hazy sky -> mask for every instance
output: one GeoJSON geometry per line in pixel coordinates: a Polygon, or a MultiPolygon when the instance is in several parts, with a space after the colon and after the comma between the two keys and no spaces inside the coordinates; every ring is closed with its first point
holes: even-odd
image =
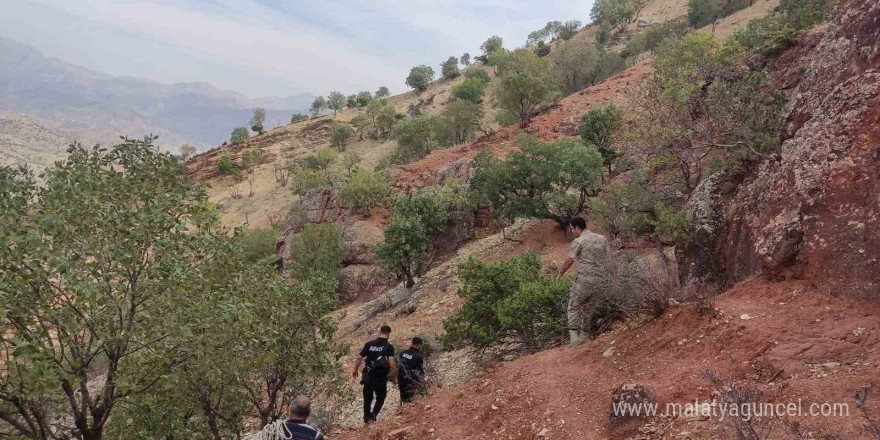
{"type": "Polygon", "coordinates": [[[439,73],[439,63],[450,55],[478,54],[481,41],[494,34],[504,37],[506,47],[522,46],[528,33],[543,26],[547,21],[577,19],[587,23],[593,0],[306,0],[0,0],[0,34],[41,50],[46,54],[104,73],[133,76],[163,82],[205,82],[254,97],[271,95],[283,96],[304,92],[323,94],[335,89],[349,94],[361,90],[375,91],[380,85],[387,85],[393,93],[403,92],[408,69],[417,64],[429,64],[439,73]]]}

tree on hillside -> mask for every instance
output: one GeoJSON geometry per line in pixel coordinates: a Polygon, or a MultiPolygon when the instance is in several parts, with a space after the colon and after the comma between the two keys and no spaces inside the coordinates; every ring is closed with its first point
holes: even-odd
{"type": "Polygon", "coordinates": [[[613,163],[623,154],[612,148],[615,134],[620,128],[622,124],[624,115],[623,110],[612,104],[606,106],[592,108],[582,116],[582,125],[580,129],[581,138],[586,144],[595,146],[603,159],[603,163],[607,169],[609,178],[614,177],[613,163]]]}
{"type": "Polygon", "coordinates": [[[418,65],[420,66],[413,67],[406,79],[406,85],[410,86],[418,91],[425,91],[427,88],[433,80],[435,71],[431,67],[424,65],[418,65]]]}
{"type": "Polygon", "coordinates": [[[328,108],[334,111],[334,119],[338,112],[343,110],[346,105],[346,96],[340,92],[336,91],[332,91],[328,96],[327,103],[328,108]]]}
{"type": "Polygon", "coordinates": [[[408,289],[414,286],[416,277],[420,276],[427,267],[434,238],[443,231],[448,220],[447,213],[437,199],[429,195],[418,194],[410,196],[401,196],[395,205],[390,226],[385,231],[384,240],[376,246],[376,255],[382,267],[405,279],[405,285],[408,289]]]}
{"type": "Polygon", "coordinates": [[[469,53],[465,52],[460,58],[460,62],[463,67],[466,67],[470,65],[470,63],[471,57],[469,53]]]}
{"type": "Polygon", "coordinates": [[[392,130],[397,122],[397,113],[394,107],[389,104],[387,100],[377,100],[369,103],[366,111],[366,115],[369,119],[369,123],[371,135],[380,139],[385,139],[391,134],[392,130]]]}
{"type": "Polygon", "coordinates": [[[336,276],[342,265],[345,248],[342,227],[333,223],[321,224],[307,225],[298,233],[294,236],[290,243],[289,258],[286,263],[285,269],[289,271],[292,278],[299,280],[306,280],[316,272],[336,276]]]}
{"type": "Polygon", "coordinates": [[[218,171],[223,175],[229,175],[234,173],[236,169],[235,163],[232,157],[226,154],[221,155],[218,161],[218,171]]]}
{"type": "Polygon", "coordinates": [[[618,32],[624,32],[629,24],[638,18],[637,14],[639,13],[644,4],[643,0],[596,0],[592,8],[590,16],[593,21],[598,24],[606,24],[618,32]]]}
{"type": "Polygon", "coordinates": [[[545,25],[544,30],[547,34],[551,41],[555,39],[559,35],[562,25],[562,21],[550,21],[545,25]]]}
{"type": "Polygon", "coordinates": [[[559,46],[554,54],[553,61],[562,91],[566,95],[571,94],[597,83],[599,76],[599,64],[601,56],[601,50],[592,43],[578,41],[559,46]]]}
{"type": "Polygon", "coordinates": [[[387,86],[381,86],[377,91],[375,94],[375,98],[378,99],[382,99],[387,97],[390,96],[390,92],[387,86]]]}
{"type": "Polygon", "coordinates": [[[249,123],[253,131],[259,134],[264,134],[265,108],[255,108],[253,111],[253,115],[249,123]]]}
{"type": "Polygon", "coordinates": [[[545,143],[532,136],[522,135],[517,143],[521,150],[509,154],[505,160],[496,159],[488,152],[480,153],[474,160],[474,174],[470,186],[492,209],[495,214],[508,221],[521,217],[544,218],[552,219],[562,226],[566,226],[570,218],[583,212],[590,197],[595,195],[601,184],[603,171],[602,158],[595,148],[570,139],[563,139],[554,143],[545,143]]]}
{"type": "Polygon", "coordinates": [[[501,82],[495,90],[496,105],[502,110],[520,121],[520,127],[524,128],[528,126],[531,118],[541,106],[549,104],[556,97],[556,80],[552,66],[547,59],[537,57],[533,52],[522,47],[512,53],[508,64],[503,71],[501,82]]]}
{"type": "Polygon", "coordinates": [[[492,53],[503,49],[503,39],[498,36],[492,36],[482,43],[480,47],[485,57],[492,53]]]}
{"type": "Polygon", "coordinates": [[[582,26],[582,22],[578,20],[569,20],[562,25],[559,30],[559,37],[564,40],[568,40],[572,38],[577,33],[578,29],[582,26]]]}
{"type": "Polygon", "coordinates": [[[368,91],[362,91],[357,94],[356,99],[356,103],[358,107],[364,107],[368,105],[373,99],[372,94],[368,91]]]}
{"type": "Polygon", "coordinates": [[[545,42],[549,37],[549,32],[546,28],[547,27],[534,31],[529,34],[527,38],[526,45],[530,47],[533,47],[545,42]]]}
{"type": "Polygon", "coordinates": [[[346,107],[350,108],[354,108],[358,107],[357,96],[356,94],[351,94],[346,97],[346,107]]]}
{"type": "Polygon", "coordinates": [[[486,84],[482,79],[476,78],[468,78],[464,81],[453,87],[452,93],[456,98],[476,103],[480,101],[482,98],[486,84]]]}
{"type": "Polygon", "coordinates": [[[233,130],[229,141],[233,144],[237,144],[246,140],[250,137],[249,130],[245,127],[238,127],[233,130]]]}
{"type": "Polygon", "coordinates": [[[179,154],[182,160],[186,161],[191,157],[197,152],[196,148],[192,145],[187,143],[180,146],[179,150],[179,154]]]}
{"type": "Polygon", "coordinates": [[[354,129],[346,124],[337,123],[333,125],[331,132],[331,146],[336,148],[337,151],[344,152],[349,140],[354,134],[354,129]]]}
{"type": "Polygon", "coordinates": [[[458,99],[450,102],[436,120],[439,143],[446,145],[456,145],[464,143],[474,138],[476,129],[479,127],[483,116],[482,106],[477,103],[462,99],[458,99]]]}
{"type": "Polygon", "coordinates": [[[308,115],[303,114],[299,113],[294,113],[291,117],[290,123],[292,124],[304,121],[308,119],[308,115]]]}
{"type": "Polygon", "coordinates": [[[393,156],[394,163],[400,164],[409,163],[419,159],[425,156],[435,147],[436,143],[435,133],[436,127],[436,121],[434,117],[430,116],[421,116],[403,121],[394,128],[397,136],[397,147],[393,156]]]}
{"type": "Polygon", "coordinates": [[[209,297],[193,291],[201,284],[192,276],[204,263],[207,247],[217,237],[206,231],[218,224],[208,208],[204,187],[191,182],[175,156],[157,153],[152,138],[128,140],[110,149],[70,146],[67,158],[48,170],[40,190],[28,171],[0,166],[0,298],[3,305],[2,331],[4,374],[0,376],[1,430],[15,438],[101,440],[121,401],[129,401],[150,390],[189,358],[191,351],[200,345],[194,337],[203,317],[190,313],[192,304],[211,302],[209,297]]]}
{"type": "Polygon", "coordinates": [[[327,100],[322,96],[318,96],[320,97],[316,97],[311,106],[310,110],[313,116],[316,116],[323,112],[327,105],[327,100]]]}
{"type": "Polygon", "coordinates": [[[441,63],[441,74],[444,79],[454,79],[460,75],[458,68],[458,59],[451,55],[445,62],[441,63]]]}

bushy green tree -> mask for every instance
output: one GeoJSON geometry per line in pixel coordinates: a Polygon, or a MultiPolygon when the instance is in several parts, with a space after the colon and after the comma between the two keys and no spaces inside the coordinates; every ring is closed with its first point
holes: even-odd
{"type": "Polygon", "coordinates": [[[248,139],[250,135],[246,127],[236,127],[233,131],[230,137],[230,144],[237,144],[242,142],[248,139]]]}
{"type": "Polygon", "coordinates": [[[460,58],[460,64],[464,67],[468,67],[470,64],[471,57],[469,53],[465,52],[460,58]]]}
{"type": "Polygon", "coordinates": [[[319,96],[312,102],[310,110],[313,116],[316,116],[322,113],[327,106],[327,101],[323,96],[319,96]]]}
{"type": "Polygon", "coordinates": [[[306,225],[300,232],[293,236],[289,245],[289,257],[286,262],[285,268],[294,279],[302,280],[310,278],[317,272],[326,274],[336,277],[338,272],[342,265],[344,250],[343,232],[341,227],[333,223],[306,225]]]}
{"type": "Polygon", "coordinates": [[[275,246],[280,236],[280,231],[272,228],[244,228],[235,236],[241,246],[242,258],[251,262],[257,262],[275,256],[275,246]]]}
{"type": "Polygon", "coordinates": [[[382,99],[387,97],[390,96],[390,92],[387,86],[381,86],[377,91],[375,94],[375,98],[378,99],[382,99]]]}
{"type": "Polygon", "coordinates": [[[414,286],[416,277],[421,275],[427,267],[434,237],[443,231],[448,220],[446,212],[436,198],[421,193],[409,196],[401,196],[396,202],[390,226],[385,231],[384,240],[376,246],[376,256],[383,268],[405,279],[405,284],[408,289],[414,286]]]}
{"type": "Polygon", "coordinates": [[[690,25],[696,28],[711,24],[716,20],[727,16],[743,8],[750,6],[753,0],[689,0],[688,7],[688,20],[690,25]]]}
{"type": "Polygon", "coordinates": [[[460,284],[457,294],[467,300],[460,309],[444,321],[444,342],[449,348],[471,346],[483,350],[515,338],[526,350],[536,351],[563,340],[567,332],[566,299],[572,281],[542,274],[541,262],[535,254],[529,253],[522,256],[496,263],[488,263],[472,258],[461,264],[458,269],[460,284]]]}
{"type": "Polygon", "coordinates": [[[345,108],[347,100],[346,96],[340,92],[336,91],[332,91],[328,96],[327,103],[327,107],[334,111],[334,118],[338,112],[343,110],[345,108]]]}
{"type": "Polygon", "coordinates": [[[590,43],[578,41],[565,44],[558,47],[553,57],[554,69],[563,93],[569,95],[597,83],[600,79],[600,66],[603,50],[590,43]]]}
{"type": "Polygon", "coordinates": [[[468,78],[452,88],[452,93],[456,98],[476,103],[481,101],[486,83],[482,80],[477,78],[468,78]]]}
{"type": "Polygon", "coordinates": [[[428,116],[422,116],[411,119],[401,122],[395,129],[397,136],[397,145],[393,159],[394,163],[399,164],[409,163],[419,159],[427,155],[436,145],[435,133],[436,127],[436,121],[434,117],[428,116]]]}
{"type": "Polygon", "coordinates": [[[547,32],[547,34],[551,41],[555,39],[560,33],[562,26],[563,25],[561,21],[555,20],[557,21],[551,21],[547,23],[543,29],[547,32]]]}
{"type": "Polygon", "coordinates": [[[610,28],[619,32],[624,32],[629,24],[636,19],[637,14],[643,6],[643,0],[597,0],[593,5],[591,12],[591,18],[595,24],[607,24],[610,28]]]}
{"type": "Polygon", "coordinates": [[[606,186],[598,196],[590,201],[590,218],[594,220],[611,235],[615,237],[622,233],[636,235],[651,232],[653,228],[654,210],[657,200],[644,182],[633,179],[634,181],[623,183],[613,183],[606,186]]]}
{"type": "Polygon", "coordinates": [[[621,155],[621,153],[613,149],[614,136],[621,126],[623,121],[624,111],[613,104],[610,104],[605,106],[592,108],[582,116],[582,124],[580,128],[580,134],[582,139],[586,144],[595,146],[602,157],[604,164],[608,171],[609,178],[614,176],[613,164],[621,155]]]}
{"type": "Polygon", "coordinates": [[[321,150],[314,154],[305,157],[299,160],[291,167],[290,178],[292,192],[296,195],[304,195],[308,190],[313,188],[330,187],[333,181],[336,176],[331,172],[330,167],[337,159],[336,154],[330,149],[321,150]]]}
{"type": "Polygon", "coordinates": [[[552,219],[563,226],[567,225],[570,218],[581,213],[586,207],[589,197],[594,196],[601,184],[602,176],[602,158],[595,148],[573,140],[565,139],[552,143],[539,142],[536,137],[523,135],[517,143],[521,151],[511,152],[504,161],[496,159],[489,153],[480,153],[474,160],[474,175],[471,181],[471,189],[489,205],[495,214],[508,221],[520,217],[545,218],[552,219]]]}
{"type": "Polygon", "coordinates": [[[250,122],[251,129],[259,134],[263,134],[264,132],[265,112],[265,108],[255,108],[253,111],[253,115],[250,122]]]}
{"type": "Polygon", "coordinates": [[[376,100],[369,103],[366,112],[367,118],[368,116],[371,135],[379,139],[385,139],[391,134],[394,127],[398,120],[397,113],[394,107],[389,104],[386,100],[376,100]]]}
{"type": "Polygon", "coordinates": [[[355,132],[353,128],[347,124],[337,123],[333,125],[331,133],[331,146],[336,148],[338,151],[343,152],[352,136],[354,136],[355,132]]]}
{"type": "Polygon", "coordinates": [[[534,53],[527,49],[518,49],[511,54],[511,60],[508,67],[504,69],[501,81],[495,91],[496,104],[501,110],[518,119],[522,128],[527,127],[531,118],[541,107],[550,103],[556,96],[556,80],[552,66],[548,60],[537,57],[534,53]]]}
{"type": "Polygon", "coordinates": [[[292,124],[304,121],[308,119],[308,115],[299,113],[294,113],[291,117],[290,123],[292,124]]]}
{"type": "Polygon", "coordinates": [[[485,69],[474,66],[465,70],[464,76],[468,79],[477,79],[481,81],[486,84],[490,82],[490,77],[488,71],[485,69]]]}
{"type": "Polygon", "coordinates": [[[229,175],[234,173],[236,169],[235,163],[232,157],[228,155],[224,154],[220,158],[218,162],[218,170],[221,174],[225,175],[229,175]]]}
{"type": "Polygon", "coordinates": [[[346,107],[350,108],[354,108],[358,107],[357,96],[356,94],[351,94],[346,97],[346,107]]]}
{"type": "Polygon", "coordinates": [[[627,57],[633,57],[647,51],[653,52],[657,48],[667,39],[677,39],[683,36],[688,30],[688,25],[683,19],[677,19],[653,25],[640,32],[628,41],[622,53],[627,57]]]}
{"type": "Polygon", "coordinates": [[[575,36],[582,25],[582,22],[578,20],[569,20],[562,25],[559,30],[559,37],[564,40],[568,40],[575,36]]]}
{"type": "Polygon", "coordinates": [[[482,51],[484,56],[488,56],[490,54],[503,49],[503,39],[498,36],[492,36],[482,43],[480,47],[482,51]]]}
{"type": "Polygon", "coordinates": [[[360,91],[356,96],[356,103],[358,107],[364,107],[368,105],[373,99],[372,94],[368,91],[360,91]]]}
{"type": "Polygon", "coordinates": [[[447,106],[437,119],[436,124],[437,124],[438,142],[443,145],[456,145],[464,143],[474,138],[476,129],[479,127],[483,116],[483,111],[481,105],[467,100],[460,99],[449,102],[447,106]]]}
{"type": "Polygon", "coordinates": [[[441,74],[444,79],[452,79],[456,78],[460,75],[460,71],[458,69],[458,60],[455,56],[451,56],[445,61],[441,65],[441,74]]]}
{"type": "Polygon", "coordinates": [[[394,189],[385,177],[384,173],[361,170],[354,170],[351,175],[351,179],[340,188],[339,198],[345,205],[360,208],[371,208],[379,206],[389,206],[393,201],[394,189]]]}
{"type": "Polygon", "coordinates": [[[433,80],[435,72],[430,66],[420,65],[419,66],[413,67],[406,79],[406,85],[415,89],[418,91],[425,91],[427,88],[433,80]]]}
{"type": "Polygon", "coordinates": [[[545,42],[549,37],[549,31],[547,28],[543,28],[532,32],[527,36],[526,45],[530,47],[534,47],[545,42]]]}

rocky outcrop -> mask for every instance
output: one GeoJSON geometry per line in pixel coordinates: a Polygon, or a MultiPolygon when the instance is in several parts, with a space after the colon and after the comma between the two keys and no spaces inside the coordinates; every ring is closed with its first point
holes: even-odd
{"type": "Polygon", "coordinates": [[[475,233],[475,216],[474,209],[465,208],[454,208],[449,213],[449,218],[447,226],[444,232],[439,235],[435,240],[435,251],[438,256],[451,255],[464,243],[474,237],[475,233]]]}
{"type": "Polygon", "coordinates": [[[473,175],[473,170],[471,167],[471,160],[468,158],[462,158],[460,159],[443,165],[437,170],[435,180],[435,185],[441,185],[451,178],[455,178],[463,185],[467,185],[473,175]]]}
{"type": "Polygon", "coordinates": [[[702,192],[695,193],[691,207],[696,242],[687,258],[687,274],[694,277],[719,271],[729,283],[759,273],[776,278],[803,277],[833,293],[880,299],[880,178],[877,171],[880,161],[880,4],[874,0],[853,0],[842,5],[843,10],[828,27],[814,51],[804,77],[793,91],[783,119],[781,160],[766,160],[751,174],[722,208],[725,220],[720,236],[713,239],[719,207],[709,181],[702,192]],[[717,244],[718,250],[713,253],[707,251],[717,244]]]}
{"type": "Polygon", "coordinates": [[[686,207],[688,215],[688,233],[691,238],[690,242],[678,251],[679,273],[683,282],[690,280],[705,282],[716,282],[723,277],[724,270],[717,257],[720,247],[720,241],[725,225],[721,188],[724,175],[720,173],[716,173],[701,181],[691,195],[686,207]]]}

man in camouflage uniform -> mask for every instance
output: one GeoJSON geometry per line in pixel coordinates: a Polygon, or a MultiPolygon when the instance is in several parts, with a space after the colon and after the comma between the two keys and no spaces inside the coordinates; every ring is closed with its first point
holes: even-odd
{"type": "Polygon", "coordinates": [[[589,313],[585,306],[607,294],[612,285],[612,272],[611,255],[607,241],[604,236],[592,232],[586,229],[586,223],[583,218],[576,217],[570,221],[570,232],[577,236],[571,244],[569,255],[559,272],[559,277],[563,276],[573,263],[577,262],[578,275],[571,289],[568,307],[568,322],[571,345],[581,345],[585,340],[590,326],[589,313]]]}

